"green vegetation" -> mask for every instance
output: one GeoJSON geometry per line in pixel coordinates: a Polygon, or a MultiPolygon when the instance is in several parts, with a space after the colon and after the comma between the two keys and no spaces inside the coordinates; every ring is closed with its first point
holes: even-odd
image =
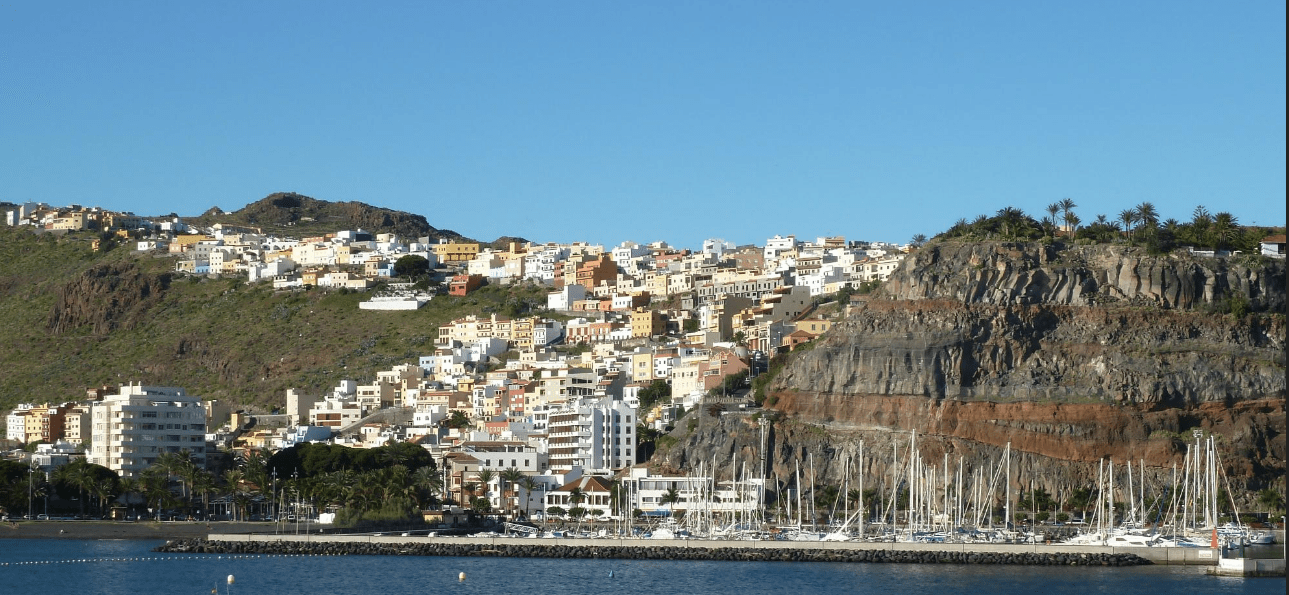
{"type": "MultiPolygon", "coordinates": [[[[26,229],[0,227],[0,261],[7,263],[0,273],[0,331],[6,338],[0,361],[10,372],[0,379],[0,410],[22,402],[62,402],[83,398],[86,387],[113,386],[128,382],[184,387],[190,394],[265,409],[279,403],[288,387],[316,396],[345,378],[370,382],[379,371],[432,352],[438,326],[469,314],[514,316],[539,314],[545,303],[545,289],[534,285],[487,286],[464,297],[438,296],[420,310],[400,312],[362,311],[356,305],[369,294],[321,290],[275,291],[267,284],[248,285],[244,280],[173,276],[174,259],[137,255],[123,248],[104,253],[91,251],[90,244],[97,234],[37,235],[26,229]],[[52,316],[62,294],[87,317],[103,310],[96,305],[122,299],[121,295],[87,292],[81,275],[101,265],[118,265],[130,275],[145,279],[173,278],[164,289],[132,303],[121,304],[110,331],[94,332],[94,322],[85,319],[59,334],[50,330],[52,316]]],[[[119,275],[118,283],[129,282],[127,275],[119,275]]]]}
{"type": "Polygon", "coordinates": [[[649,385],[638,392],[638,396],[640,403],[638,410],[642,412],[650,411],[655,405],[669,401],[671,394],[671,386],[665,380],[659,379],[655,379],[649,385]]]}
{"type": "Polygon", "coordinates": [[[768,368],[766,372],[754,378],[752,382],[753,392],[753,398],[758,406],[772,406],[776,400],[768,395],[768,387],[777,375],[784,368],[790,356],[784,352],[773,356],[769,361],[768,368]]]}
{"type": "Polygon", "coordinates": [[[1080,244],[1121,243],[1144,247],[1151,253],[1162,254],[1184,246],[1202,250],[1239,251],[1247,255],[1256,255],[1260,252],[1259,241],[1268,235],[1285,233],[1285,227],[1241,226],[1235,216],[1226,212],[1211,214],[1201,204],[1191,212],[1190,221],[1184,222],[1174,218],[1163,219],[1152,202],[1144,202],[1123,210],[1114,219],[1101,213],[1085,225],[1074,209],[1078,207],[1070,198],[1046,206],[1047,216],[1037,219],[1012,206],[999,209],[994,216],[980,215],[973,220],[961,219],[935,239],[1034,241],[1072,240],[1080,244]]]}

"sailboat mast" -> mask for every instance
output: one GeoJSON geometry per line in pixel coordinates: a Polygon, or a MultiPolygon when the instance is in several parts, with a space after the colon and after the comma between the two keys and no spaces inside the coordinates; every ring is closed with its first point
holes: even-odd
{"type": "Polygon", "coordinates": [[[1006,488],[1005,492],[1006,496],[1004,522],[1008,529],[1014,530],[1014,525],[1012,516],[1011,477],[1010,452],[1010,440],[1006,445],[1005,455],[1006,479],[1006,488]]]}

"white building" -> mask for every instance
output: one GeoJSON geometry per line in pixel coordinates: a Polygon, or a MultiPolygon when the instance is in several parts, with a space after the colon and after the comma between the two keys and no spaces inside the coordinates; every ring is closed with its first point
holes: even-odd
{"type": "Polygon", "coordinates": [[[575,302],[586,299],[586,291],[585,287],[579,284],[568,284],[559,291],[549,293],[547,297],[547,308],[551,310],[570,310],[575,302]]]}
{"type": "Polygon", "coordinates": [[[91,411],[92,435],[89,462],[112,469],[124,477],[137,477],[164,452],[177,453],[185,450],[191,453],[191,459],[198,468],[204,468],[206,457],[206,412],[200,397],[187,395],[182,388],[145,386],[139,383],[120,386],[118,394],[105,396],[101,402],[93,404],[91,411]]]}
{"type": "Polygon", "coordinates": [[[566,471],[579,467],[590,472],[609,472],[635,464],[636,435],[634,431],[636,411],[621,401],[608,398],[576,398],[569,401],[564,407],[548,412],[548,447],[551,470],[566,471]]]}
{"type": "Polygon", "coordinates": [[[6,438],[22,443],[27,443],[26,428],[26,417],[32,413],[29,411],[35,407],[31,404],[19,404],[6,418],[6,438]]]}

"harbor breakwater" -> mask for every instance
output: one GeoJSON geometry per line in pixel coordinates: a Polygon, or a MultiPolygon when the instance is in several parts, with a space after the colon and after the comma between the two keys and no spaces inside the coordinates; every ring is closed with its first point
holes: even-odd
{"type": "Polygon", "coordinates": [[[544,540],[517,538],[455,538],[406,536],[212,535],[206,539],[189,539],[168,542],[155,551],[171,553],[289,555],[350,555],[473,556],[653,560],[837,562],[1089,566],[1132,566],[1159,563],[1186,564],[1213,563],[1179,555],[1153,560],[1122,548],[988,544],[912,544],[890,543],[658,540],[636,539],[544,540]]]}

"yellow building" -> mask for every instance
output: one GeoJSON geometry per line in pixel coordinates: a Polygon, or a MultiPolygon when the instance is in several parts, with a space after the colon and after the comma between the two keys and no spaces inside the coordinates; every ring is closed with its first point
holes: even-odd
{"type": "Polygon", "coordinates": [[[467,262],[474,259],[481,249],[478,243],[441,243],[431,245],[431,249],[436,255],[439,261],[445,263],[458,263],[467,262]]]}
{"type": "Polygon", "coordinates": [[[632,312],[630,316],[631,329],[633,338],[648,338],[666,333],[666,319],[660,312],[643,307],[637,307],[632,312]]]}

